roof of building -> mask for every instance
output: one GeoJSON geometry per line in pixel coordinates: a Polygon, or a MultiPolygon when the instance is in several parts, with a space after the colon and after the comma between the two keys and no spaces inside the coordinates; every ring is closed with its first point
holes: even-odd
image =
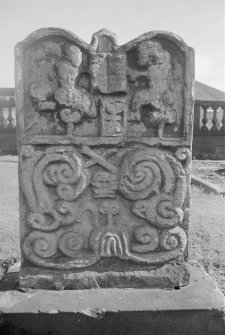
{"type": "Polygon", "coordinates": [[[194,96],[195,100],[210,101],[225,101],[225,92],[219,90],[209,86],[197,81],[195,81],[194,92],[194,96]]]}
{"type": "Polygon", "coordinates": [[[15,95],[15,89],[13,88],[0,88],[0,96],[8,96],[10,97],[15,95]]]}
{"type": "MultiPolygon", "coordinates": [[[[225,101],[225,92],[219,90],[209,86],[195,80],[194,95],[195,100],[210,101],[225,101]]],[[[15,89],[13,88],[0,88],[0,96],[14,96],[15,92],[15,89]]]]}

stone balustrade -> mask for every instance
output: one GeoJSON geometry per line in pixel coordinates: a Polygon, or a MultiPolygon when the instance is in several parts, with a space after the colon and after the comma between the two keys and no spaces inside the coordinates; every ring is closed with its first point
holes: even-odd
{"type": "Polygon", "coordinates": [[[193,144],[192,149],[193,157],[198,159],[202,159],[225,160],[225,101],[204,101],[196,100],[194,110],[194,129],[193,144]]]}
{"type": "MultiPolygon", "coordinates": [[[[15,104],[15,100],[14,96],[3,96],[4,92],[1,92],[1,91],[5,89],[0,89],[0,149],[0,154],[15,154],[17,153],[16,142],[16,119],[15,104]]],[[[14,89],[10,89],[10,91],[14,91],[14,89]]]]}
{"type": "Polygon", "coordinates": [[[1,96],[0,98],[0,131],[6,133],[11,132],[15,132],[16,126],[15,106],[15,99],[16,98],[12,97],[1,99],[1,96]]]}
{"type": "Polygon", "coordinates": [[[210,135],[208,136],[215,135],[225,135],[225,101],[204,101],[196,100],[194,110],[194,135],[210,135]]]}
{"type": "MultiPolygon", "coordinates": [[[[225,101],[208,101],[196,100],[194,107],[194,126],[193,149],[194,156],[197,158],[225,159],[225,149],[223,143],[225,143],[224,137],[225,135],[225,101]],[[210,145],[210,153],[208,151],[210,145]]],[[[0,89],[0,152],[12,152],[16,153],[16,125],[15,104],[15,100],[14,96],[2,96],[7,94],[5,92],[1,94],[2,89],[0,89]]],[[[9,94],[14,94],[14,89],[12,88],[9,94]]]]}

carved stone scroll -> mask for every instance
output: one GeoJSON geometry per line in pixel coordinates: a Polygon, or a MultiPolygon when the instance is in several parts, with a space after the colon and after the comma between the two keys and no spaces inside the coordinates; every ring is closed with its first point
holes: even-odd
{"type": "Polygon", "coordinates": [[[162,31],[149,32],[122,46],[118,46],[116,35],[105,29],[94,34],[90,46],[71,33],[60,29],[49,28],[37,30],[16,46],[16,80],[20,194],[21,256],[20,286],[25,287],[67,289],[75,289],[97,287],[150,287],[171,288],[188,284],[189,277],[187,259],[188,225],[192,121],[193,51],[177,36],[162,31]]]}

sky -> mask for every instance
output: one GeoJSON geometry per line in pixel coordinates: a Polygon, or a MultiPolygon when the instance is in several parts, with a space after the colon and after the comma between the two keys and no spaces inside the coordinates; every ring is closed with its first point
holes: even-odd
{"type": "Polygon", "coordinates": [[[90,44],[92,34],[102,28],[106,28],[118,34],[119,45],[124,44],[146,32],[154,30],[163,30],[172,32],[182,37],[187,44],[195,49],[195,56],[196,80],[213,87],[225,91],[225,30],[224,26],[225,16],[225,0],[101,0],[0,0],[0,87],[14,87],[14,48],[15,44],[37,29],[45,27],[60,27],[71,31],[90,44]]]}

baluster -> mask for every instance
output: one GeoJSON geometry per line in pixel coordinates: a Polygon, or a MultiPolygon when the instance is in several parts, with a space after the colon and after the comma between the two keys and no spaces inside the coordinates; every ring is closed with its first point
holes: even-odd
{"type": "Polygon", "coordinates": [[[0,106],[0,128],[4,128],[4,119],[3,112],[3,108],[4,107],[0,106]]]}
{"type": "Polygon", "coordinates": [[[12,108],[9,108],[8,111],[9,111],[8,116],[8,123],[7,128],[12,129],[13,129],[13,121],[12,112],[12,108]]]}
{"type": "Polygon", "coordinates": [[[6,129],[8,125],[8,118],[9,112],[8,108],[3,108],[3,119],[4,117],[3,124],[3,128],[5,128],[6,129]]]}
{"type": "Polygon", "coordinates": [[[214,112],[213,111],[213,116],[212,121],[213,125],[211,129],[211,131],[216,131],[220,130],[218,128],[218,122],[217,113],[218,107],[212,106],[212,108],[214,112]]]}
{"type": "Polygon", "coordinates": [[[201,131],[207,131],[209,130],[206,125],[208,121],[207,113],[208,107],[209,106],[202,106],[202,107],[204,111],[204,115],[202,120],[203,126],[201,127],[201,131]]]}
{"type": "Polygon", "coordinates": [[[16,128],[16,111],[14,106],[12,109],[12,113],[13,121],[12,122],[13,128],[16,128]]]}
{"type": "Polygon", "coordinates": [[[201,129],[200,123],[201,119],[200,120],[201,110],[201,106],[199,105],[195,105],[194,108],[194,131],[198,131],[197,132],[201,129]]]}
{"type": "Polygon", "coordinates": [[[221,108],[223,111],[223,117],[221,121],[222,122],[222,126],[220,130],[220,131],[225,132],[225,109],[221,107],[221,108]]]}

